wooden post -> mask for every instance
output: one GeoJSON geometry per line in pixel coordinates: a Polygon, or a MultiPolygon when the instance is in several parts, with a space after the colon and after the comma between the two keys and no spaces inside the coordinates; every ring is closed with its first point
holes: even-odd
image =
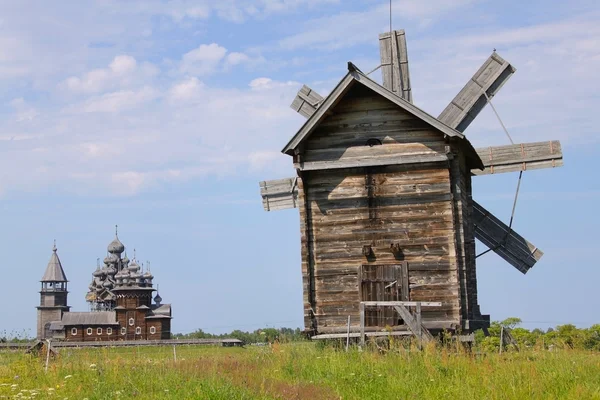
{"type": "Polygon", "coordinates": [[[422,342],[423,336],[422,331],[421,310],[421,302],[417,302],[416,307],[416,323],[418,331],[418,335],[417,335],[420,351],[422,348],[422,342]]]}
{"type": "Polygon", "coordinates": [[[177,362],[176,350],[176,346],[174,344],[173,346],[173,350],[174,362],[177,362]]]}
{"type": "Polygon", "coordinates": [[[504,327],[502,327],[501,330],[500,341],[500,345],[499,354],[501,354],[503,350],[504,338],[504,327]]]}
{"type": "Polygon", "coordinates": [[[347,353],[349,348],[350,330],[350,314],[348,317],[347,330],[346,347],[346,351],[347,353]]]}
{"type": "Polygon", "coordinates": [[[364,303],[361,302],[359,307],[360,313],[360,342],[361,346],[365,346],[365,307],[364,303]]]}
{"type": "Polygon", "coordinates": [[[46,357],[45,368],[45,372],[47,373],[49,362],[50,353],[51,341],[48,339],[46,339],[47,352],[46,357]]]}

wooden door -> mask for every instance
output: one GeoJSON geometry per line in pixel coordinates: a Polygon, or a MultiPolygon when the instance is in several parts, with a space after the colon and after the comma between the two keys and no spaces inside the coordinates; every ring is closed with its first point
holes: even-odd
{"type": "MultiPolygon", "coordinates": [[[[406,261],[399,264],[385,265],[362,265],[360,271],[359,277],[360,283],[360,297],[361,301],[405,301],[409,300],[408,286],[408,275],[406,261]]],[[[365,326],[390,327],[402,325],[403,323],[395,310],[391,307],[374,307],[370,306],[365,308],[365,326]]]]}

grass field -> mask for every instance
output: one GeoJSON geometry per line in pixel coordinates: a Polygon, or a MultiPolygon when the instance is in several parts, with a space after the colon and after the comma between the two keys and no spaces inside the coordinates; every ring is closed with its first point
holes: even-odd
{"type": "Polygon", "coordinates": [[[291,344],[241,348],[199,347],[177,347],[177,362],[170,347],[110,348],[76,350],[63,348],[56,359],[51,360],[48,371],[44,371],[44,357],[25,355],[21,352],[0,352],[0,398],[45,399],[272,399],[568,399],[600,399],[600,355],[592,352],[561,350],[557,351],[535,350],[497,354],[474,355],[437,348],[426,348],[423,352],[399,350],[384,352],[351,350],[347,352],[317,346],[313,343],[291,344]]]}

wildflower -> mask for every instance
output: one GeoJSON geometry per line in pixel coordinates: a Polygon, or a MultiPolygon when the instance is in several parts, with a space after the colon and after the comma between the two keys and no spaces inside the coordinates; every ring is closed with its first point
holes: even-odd
{"type": "Polygon", "coordinates": [[[72,375],[68,375],[64,377],[65,380],[68,379],[72,378],[72,375]]]}
{"type": "Polygon", "coordinates": [[[49,390],[50,392],[56,390],[53,388],[48,388],[48,392],[49,390]]]}
{"type": "Polygon", "coordinates": [[[93,369],[95,369],[97,367],[96,364],[90,364],[90,368],[93,369]]]}
{"type": "Polygon", "coordinates": [[[164,389],[164,392],[169,392],[169,389],[164,389]]]}

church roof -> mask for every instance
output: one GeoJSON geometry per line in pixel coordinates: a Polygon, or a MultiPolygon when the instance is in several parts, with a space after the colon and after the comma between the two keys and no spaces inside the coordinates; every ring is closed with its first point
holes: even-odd
{"type": "Polygon", "coordinates": [[[86,325],[117,325],[116,314],[114,311],[100,311],[98,312],[67,312],[63,314],[61,322],[63,326],[86,325]]]}
{"type": "Polygon", "coordinates": [[[172,318],[171,309],[171,304],[161,304],[159,305],[153,304],[151,308],[150,314],[145,318],[149,319],[170,318],[172,318]]]}
{"type": "Polygon", "coordinates": [[[53,252],[49,261],[45,272],[41,280],[43,282],[67,282],[67,279],[63,269],[59,258],[57,254],[57,250],[56,245],[53,246],[53,252]]]}

